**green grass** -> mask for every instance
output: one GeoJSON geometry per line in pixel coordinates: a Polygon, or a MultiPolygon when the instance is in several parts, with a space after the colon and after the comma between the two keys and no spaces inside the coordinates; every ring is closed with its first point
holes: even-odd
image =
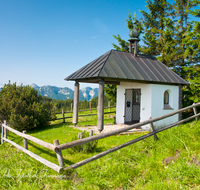
{"type": "MultiPolygon", "coordinates": [[[[178,126],[158,134],[159,141],[154,141],[153,136],[144,140],[129,146],[107,155],[99,159],[89,163],[74,170],[70,170],[63,174],[59,174],[23,153],[7,143],[0,145],[0,189],[92,189],[156,189],[160,190],[173,189],[200,189],[200,166],[190,163],[194,155],[200,160],[200,122],[193,121],[193,122],[178,126]],[[180,150],[182,155],[175,161],[166,166],[162,161],[168,157],[174,156],[176,150],[180,150]]],[[[87,154],[83,153],[73,154],[66,150],[62,151],[66,166],[70,165],[121,144],[145,134],[136,133],[131,135],[118,135],[99,140],[96,152],[87,154]]],[[[38,130],[27,133],[47,142],[53,143],[53,140],[58,139],[60,143],[70,142],[73,135],[77,135],[80,131],[69,127],[70,123],[49,125],[38,132],[38,130]]],[[[54,163],[58,164],[56,156],[54,152],[43,148],[29,141],[29,150],[54,163]]],[[[22,139],[11,133],[7,137],[21,145],[23,145],[22,139]]]]}

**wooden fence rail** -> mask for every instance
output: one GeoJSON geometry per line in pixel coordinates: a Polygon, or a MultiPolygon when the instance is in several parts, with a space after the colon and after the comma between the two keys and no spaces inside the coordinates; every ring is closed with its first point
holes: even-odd
{"type": "Polygon", "coordinates": [[[73,168],[73,169],[79,167],[92,161],[102,157],[108,154],[118,150],[132,144],[140,141],[151,136],[155,135],[155,134],[165,130],[173,127],[177,125],[181,124],[190,120],[199,116],[200,116],[200,114],[196,114],[198,115],[194,115],[190,117],[179,122],[177,122],[173,124],[157,130],[149,133],[140,137],[130,141],[123,144],[110,149],[100,153],[96,155],[84,160],[77,163],[69,166],[63,169],[65,170],[73,168]]]}
{"type": "Polygon", "coordinates": [[[135,124],[122,128],[117,129],[106,133],[101,133],[103,134],[96,135],[92,137],[88,137],[80,140],[78,140],[71,142],[60,145],[56,147],[55,148],[60,151],[61,150],[62,150],[73,147],[79,145],[80,145],[93,141],[105,138],[106,137],[118,134],[135,128],[155,122],[166,118],[182,112],[195,107],[200,106],[200,103],[199,103],[187,107],[162,116],[155,118],[151,119],[135,124]]]}
{"type": "MultiPolygon", "coordinates": [[[[94,111],[92,110],[97,110],[97,108],[91,108],[93,109],[79,110],[77,111],[79,112],[92,111],[90,110],[94,111]]],[[[104,107],[104,109],[108,109],[109,107],[109,112],[110,112],[110,108],[114,108],[117,106],[108,106],[108,107],[104,107]]],[[[73,113],[73,111],[64,111],[64,113],[73,113]]],[[[56,114],[62,114],[62,112],[56,112],[56,114]]],[[[62,110],[63,110],[63,109],[62,108],[62,110]]]]}
{"type": "MultiPolygon", "coordinates": [[[[63,108],[62,111],[63,112],[58,112],[55,114],[62,114],[62,118],[58,118],[50,120],[51,121],[63,120],[63,123],[65,123],[65,119],[73,118],[73,116],[65,117],[65,113],[73,113],[73,111],[65,112],[63,108]]],[[[104,114],[106,114],[117,113],[115,111],[113,112],[110,111],[110,108],[116,108],[116,106],[110,106],[110,102],[108,102],[109,104],[108,103],[109,106],[108,107],[104,107],[104,109],[108,109],[109,107],[109,112],[104,112],[104,114]]],[[[78,117],[84,117],[96,115],[99,113],[95,113],[97,114],[92,114],[82,115],[78,115],[78,117]]],[[[77,112],[90,111],[91,114],[91,110],[99,110],[96,108],[94,109],[84,110],[80,110],[77,112]]]]}
{"type": "MultiPolygon", "coordinates": [[[[63,108],[62,111],[63,112],[58,112],[55,114],[62,114],[62,118],[58,118],[50,120],[50,121],[63,120],[63,123],[65,123],[65,119],[73,118],[73,116],[71,116],[65,117],[65,113],[73,113],[72,111],[66,112],[65,112],[63,108]]],[[[110,108],[114,108],[117,106],[111,106],[107,107],[104,107],[104,109],[108,109],[109,107],[109,112],[104,112],[104,114],[106,114],[117,113],[115,111],[113,112],[110,111],[110,108]]],[[[82,115],[78,115],[78,117],[84,117],[97,115],[99,113],[94,113],[96,114],[91,114],[82,115]]],[[[90,113],[91,113],[91,110],[98,110],[97,107],[96,109],[84,110],[80,110],[77,112],[90,111],[90,113]]],[[[110,106],[110,103],[109,104],[110,106]]]]}
{"type": "Polygon", "coordinates": [[[98,135],[92,136],[93,132],[89,133],[92,135],[90,137],[84,138],[71,142],[59,145],[59,141],[58,140],[54,140],[54,145],[43,141],[41,140],[26,134],[26,132],[22,133],[8,126],[7,125],[6,120],[2,126],[2,136],[1,140],[9,143],[16,147],[35,159],[49,167],[60,173],[64,170],[66,170],[70,168],[76,168],[81,166],[91,161],[95,160],[112,152],[137,142],[149,137],[153,135],[155,139],[157,139],[158,141],[156,134],[160,132],[170,128],[188,121],[194,118],[199,118],[200,114],[197,113],[197,108],[195,107],[200,106],[200,102],[187,107],[168,114],[139,123],[126,127],[119,129],[114,130],[110,132],[104,133],[98,135]],[[136,139],[130,141],[123,144],[110,149],[85,160],[64,168],[64,160],[62,156],[62,150],[87,143],[93,141],[104,138],[109,136],[118,134],[147,124],[150,124],[152,133],[151,131],[148,135],[144,135],[136,139]],[[46,160],[45,159],[38,156],[28,150],[28,147],[27,140],[31,140],[33,142],[37,143],[37,144],[49,149],[55,151],[58,159],[59,166],[46,160]],[[186,119],[182,120],[170,125],[160,129],[156,130],[153,127],[153,122],[155,122],[174,115],[182,112],[187,110],[189,109],[193,109],[194,111],[194,115],[186,119]],[[14,133],[19,136],[24,138],[24,148],[15,143],[7,138],[7,130],[8,130],[14,133]]]}
{"type": "MultiPolygon", "coordinates": [[[[50,121],[60,120],[64,120],[62,121],[65,122],[65,119],[69,118],[73,118],[73,116],[66,117],[65,118],[64,114],[63,115],[64,117],[61,118],[57,118],[50,121]]],[[[97,112],[96,114],[92,114],[82,115],[78,115],[78,117],[84,117],[97,115],[97,112]]],[[[117,113],[115,111],[113,112],[104,112],[104,114],[106,114],[117,113]]]]}
{"type": "Polygon", "coordinates": [[[24,152],[28,155],[40,162],[47,166],[47,167],[51,168],[59,173],[61,173],[62,169],[63,171],[62,167],[59,166],[39,156],[26,149],[12,141],[4,137],[3,138],[4,141],[9,143],[11,144],[20,150],[24,152]]]}
{"type": "MultiPolygon", "coordinates": [[[[6,131],[5,128],[6,129],[21,137],[22,137],[33,142],[46,148],[54,151],[55,150],[55,146],[53,144],[49,143],[46,142],[34,137],[20,132],[12,128],[7,126],[8,125],[2,124],[2,126],[4,129],[4,131],[6,131]]],[[[3,138],[3,134],[2,132],[2,136],[3,138]]],[[[4,136],[5,138],[5,135],[4,136]]]]}

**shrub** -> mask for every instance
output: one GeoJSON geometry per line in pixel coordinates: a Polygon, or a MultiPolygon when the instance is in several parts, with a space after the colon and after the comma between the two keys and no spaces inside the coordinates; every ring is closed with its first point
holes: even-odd
{"type": "Polygon", "coordinates": [[[0,92],[0,119],[2,123],[4,121],[2,120],[7,120],[11,125],[11,127],[21,131],[25,129],[30,129],[38,127],[41,127],[48,124],[48,123],[55,115],[52,111],[52,104],[48,102],[42,102],[42,98],[41,95],[38,95],[38,91],[35,89],[29,86],[16,86],[16,83],[10,84],[10,81],[9,83],[4,85],[0,92]]]}
{"type": "MultiPolygon", "coordinates": [[[[94,152],[96,149],[98,142],[98,140],[94,141],[81,145],[76,146],[69,149],[70,154],[71,153],[75,153],[80,152],[87,153],[94,152]]],[[[89,133],[90,132],[85,132],[84,130],[83,134],[83,138],[85,138],[90,136],[89,133]]],[[[74,141],[79,139],[78,137],[74,135],[71,140],[72,141],[74,141]]]]}

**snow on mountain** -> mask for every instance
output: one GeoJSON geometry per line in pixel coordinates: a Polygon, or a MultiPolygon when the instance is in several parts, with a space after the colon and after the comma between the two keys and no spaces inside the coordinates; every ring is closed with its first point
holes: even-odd
{"type": "MultiPolygon", "coordinates": [[[[32,87],[38,90],[42,96],[44,96],[52,98],[57,100],[64,99],[73,99],[74,97],[74,91],[67,87],[62,88],[60,87],[53,86],[47,85],[39,87],[39,86],[33,83],[31,86],[32,87]]],[[[94,88],[92,89],[91,87],[87,87],[79,90],[79,100],[84,100],[86,97],[87,101],[89,101],[96,96],[98,96],[98,88],[94,88]]]]}
{"type": "Polygon", "coordinates": [[[96,96],[98,96],[98,88],[97,88],[85,87],[87,88],[82,88],[79,93],[82,92],[83,97],[87,99],[87,101],[89,101],[96,96]]]}

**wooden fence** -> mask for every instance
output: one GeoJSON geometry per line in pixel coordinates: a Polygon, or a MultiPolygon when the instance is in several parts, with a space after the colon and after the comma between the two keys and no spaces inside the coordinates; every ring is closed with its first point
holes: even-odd
{"type": "Polygon", "coordinates": [[[2,126],[2,140],[1,144],[4,141],[9,143],[16,147],[35,159],[56,171],[60,173],[64,170],[66,170],[72,168],[76,168],[81,166],[89,162],[97,159],[117,150],[142,140],[151,136],[154,136],[154,140],[158,140],[156,134],[160,132],[188,121],[195,118],[198,120],[200,114],[197,113],[197,108],[195,107],[200,106],[200,102],[187,107],[171,113],[155,118],[139,123],[105,133],[81,139],[67,143],[59,145],[59,141],[54,139],[53,144],[45,142],[29,135],[25,134],[26,133],[25,131],[22,133],[13,129],[8,126],[7,125],[6,120],[2,126]],[[93,141],[101,139],[109,136],[118,134],[135,128],[140,127],[149,124],[150,124],[151,132],[138,138],[132,140],[121,145],[115,147],[103,152],[84,160],[66,167],[65,168],[64,161],[64,160],[62,156],[62,150],[70,148],[75,146],[84,144],[93,141]],[[27,140],[29,140],[35,143],[51,150],[55,152],[56,153],[59,165],[57,165],[48,161],[29,151],[28,148],[27,140]],[[189,118],[182,120],[157,130],[155,130],[152,123],[169,117],[187,110],[189,109],[193,109],[194,111],[194,115],[189,117],[189,118]],[[23,138],[24,140],[24,149],[23,147],[8,139],[7,138],[7,130],[8,130],[23,138]]]}
{"type": "MultiPolygon", "coordinates": [[[[63,112],[58,112],[55,114],[62,114],[62,118],[57,118],[50,121],[60,120],[64,120],[62,121],[65,122],[65,119],[72,118],[73,118],[73,116],[65,117],[65,113],[73,113],[73,111],[67,111],[65,112],[63,108],[62,111],[63,112]]],[[[116,111],[111,112],[110,109],[111,108],[116,108],[116,106],[107,106],[109,107],[104,107],[104,109],[109,109],[109,110],[108,112],[104,112],[104,114],[107,114],[116,113],[116,111]]],[[[94,114],[90,114],[82,115],[78,115],[78,117],[84,117],[97,115],[97,113],[94,114]]],[[[92,110],[98,110],[98,108],[93,108],[95,109],[82,110],[77,111],[80,112],[90,111],[90,113],[91,113],[92,110]]]]}

